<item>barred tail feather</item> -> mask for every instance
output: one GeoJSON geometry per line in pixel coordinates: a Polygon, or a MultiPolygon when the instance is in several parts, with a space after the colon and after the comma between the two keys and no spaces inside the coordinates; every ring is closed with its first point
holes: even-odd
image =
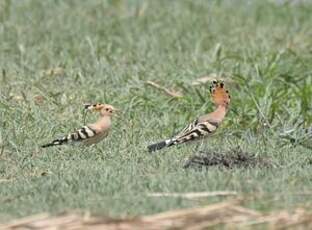
{"type": "Polygon", "coordinates": [[[45,144],[40,146],[41,148],[45,148],[50,147],[55,145],[52,143],[47,143],[49,144],[45,144]]]}
{"type": "Polygon", "coordinates": [[[163,141],[162,141],[158,143],[154,144],[148,146],[148,150],[150,153],[161,149],[167,147],[168,147],[174,144],[174,140],[170,139],[167,140],[163,141]]]}
{"type": "Polygon", "coordinates": [[[52,142],[41,146],[41,148],[45,148],[55,146],[64,144],[68,142],[68,141],[67,137],[66,139],[57,139],[53,141],[52,142]]]}

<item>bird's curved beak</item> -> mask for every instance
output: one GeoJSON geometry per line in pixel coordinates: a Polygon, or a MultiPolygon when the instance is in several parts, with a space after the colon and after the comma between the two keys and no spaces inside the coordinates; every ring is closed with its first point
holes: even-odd
{"type": "Polygon", "coordinates": [[[121,111],[120,109],[114,108],[113,111],[115,112],[116,116],[119,116],[121,111]]]}

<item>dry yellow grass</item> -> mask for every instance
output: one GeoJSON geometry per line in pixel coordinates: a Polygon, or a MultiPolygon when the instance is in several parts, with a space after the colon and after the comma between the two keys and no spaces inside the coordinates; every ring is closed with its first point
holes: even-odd
{"type": "Polygon", "coordinates": [[[42,214],[25,218],[6,224],[0,225],[0,229],[4,230],[21,229],[62,229],[66,230],[81,229],[117,229],[121,230],[126,229],[190,229],[194,230],[201,229],[206,229],[212,227],[219,227],[223,226],[227,227],[245,229],[251,229],[258,227],[272,229],[283,229],[288,228],[307,229],[312,227],[312,214],[302,209],[297,209],[292,212],[286,211],[282,211],[269,214],[265,214],[240,206],[238,200],[228,202],[224,202],[202,207],[178,210],[169,211],[157,214],[132,218],[116,219],[103,216],[93,216],[88,213],[83,214],[73,213],[66,213],[56,216],[52,216],[48,214],[42,214]]]}

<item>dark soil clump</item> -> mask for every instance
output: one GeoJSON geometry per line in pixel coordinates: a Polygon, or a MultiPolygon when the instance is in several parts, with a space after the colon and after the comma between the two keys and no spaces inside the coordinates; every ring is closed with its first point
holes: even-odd
{"type": "Polygon", "coordinates": [[[220,153],[212,151],[200,151],[200,154],[192,157],[184,164],[184,168],[197,168],[201,169],[202,168],[219,167],[228,169],[237,168],[241,168],[264,167],[268,167],[272,165],[269,159],[262,158],[253,154],[242,151],[240,148],[236,148],[230,150],[226,152],[222,152],[220,153]]]}

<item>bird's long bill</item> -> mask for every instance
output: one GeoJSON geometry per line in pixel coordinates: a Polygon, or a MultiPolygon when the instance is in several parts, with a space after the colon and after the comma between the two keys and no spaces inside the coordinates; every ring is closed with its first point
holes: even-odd
{"type": "Polygon", "coordinates": [[[114,117],[115,116],[119,117],[121,114],[121,110],[116,108],[113,109],[114,113],[114,117]]]}

